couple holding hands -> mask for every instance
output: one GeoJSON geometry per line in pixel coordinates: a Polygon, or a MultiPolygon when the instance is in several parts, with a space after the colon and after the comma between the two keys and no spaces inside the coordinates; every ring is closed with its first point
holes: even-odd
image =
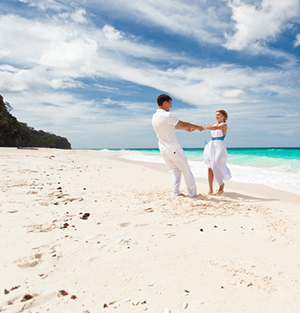
{"type": "Polygon", "coordinates": [[[224,140],[227,130],[226,120],[229,118],[225,110],[220,110],[216,111],[216,119],[217,123],[206,126],[197,125],[181,121],[169,112],[172,107],[172,98],[168,95],[162,94],[157,97],[158,108],[152,119],[152,125],[159,140],[158,144],[160,152],[167,165],[172,169],[172,192],[173,196],[181,196],[180,187],[181,177],[183,173],[187,188],[188,195],[193,198],[197,197],[197,191],[195,181],[191,171],[185,154],[175,135],[175,129],[185,130],[189,132],[197,130],[201,131],[210,130],[212,139],[205,147],[204,152],[204,160],[208,168],[208,179],[209,189],[208,194],[213,194],[213,183],[214,179],[218,182],[219,188],[216,194],[221,195],[224,191],[224,180],[228,180],[232,177],[230,171],[226,164],[227,158],[227,150],[224,140]]]}

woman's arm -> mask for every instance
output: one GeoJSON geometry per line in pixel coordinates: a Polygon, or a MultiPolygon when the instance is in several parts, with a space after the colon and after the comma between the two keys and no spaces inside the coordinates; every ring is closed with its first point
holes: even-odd
{"type": "Polygon", "coordinates": [[[219,125],[210,124],[212,125],[204,126],[204,130],[225,130],[226,132],[227,128],[227,124],[225,123],[223,123],[219,125]]]}

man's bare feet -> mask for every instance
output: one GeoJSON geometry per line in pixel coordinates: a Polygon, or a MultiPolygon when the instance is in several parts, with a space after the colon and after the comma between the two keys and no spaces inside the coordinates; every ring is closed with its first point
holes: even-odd
{"type": "Polygon", "coordinates": [[[175,196],[181,196],[185,197],[186,195],[182,193],[178,193],[180,194],[176,194],[175,196]]]}

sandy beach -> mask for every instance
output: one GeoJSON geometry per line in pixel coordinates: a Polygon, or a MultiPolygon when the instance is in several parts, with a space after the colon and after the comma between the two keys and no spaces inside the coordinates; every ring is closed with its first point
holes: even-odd
{"type": "MultiPolygon", "coordinates": [[[[206,179],[197,179],[198,198],[171,197],[171,175],[165,165],[126,161],[106,151],[0,148],[1,180],[0,214],[0,238],[1,256],[0,281],[1,287],[0,312],[120,312],[124,313],[147,312],[159,313],[198,312],[244,312],[248,313],[300,312],[300,196],[259,185],[251,185],[228,182],[225,193],[221,196],[206,196],[207,184],[206,179]]],[[[181,192],[186,192],[183,179],[181,192]]]]}

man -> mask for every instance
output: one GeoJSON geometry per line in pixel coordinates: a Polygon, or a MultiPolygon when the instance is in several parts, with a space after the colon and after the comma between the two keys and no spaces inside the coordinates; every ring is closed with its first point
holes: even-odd
{"type": "Polygon", "coordinates": [[[172,98],[166,94],[162,94],[157,97],[158,108],[152,119],[152,125],[159,140],[159,149],[162,156],[166,163],[172,169],[172,192],[173,196],[178,196],[182,195],[180,191],[181,174],[183,174],[186,183],[188,194],[191,198],[197,197],[197,193],[195,181],[191,171],[185,154],[175,135],[175,129],[185,130],[189,132],[196,130],[202,131],[204,127],[185,122],[179,120],[169,112],[172,107],[172,98]]]}

